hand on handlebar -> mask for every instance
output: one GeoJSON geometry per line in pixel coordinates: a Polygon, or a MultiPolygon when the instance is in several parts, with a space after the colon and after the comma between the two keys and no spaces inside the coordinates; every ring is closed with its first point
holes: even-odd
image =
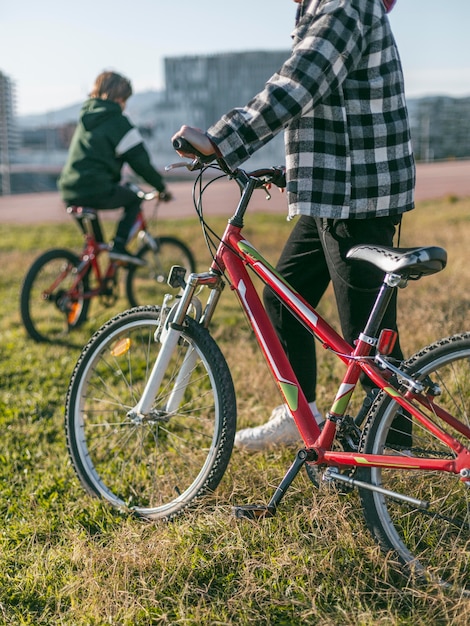
{"type": "Polygon", "coordinates": [[[172,138],[172,142],[178,154],[183,157],[194,158],[197,156],[211,157],[210,156],[216,157],[216,152],[212,143],[204,132],[200,129],[184,125],[183,125],[177,133],[172,138]],[[190,146],[184,149],[178,148],[179,140],[185,140],[190,146]],[[190,147],[195,148],[194,152],[190,152],[190,147]]]}
{"type": "Polygon", "coordinates": [[[173,195],[170,191],[166,190],[159,192],[158,197],[159,200],[163,202],[168,202],[172,200],[173,199],[173,195]]]}

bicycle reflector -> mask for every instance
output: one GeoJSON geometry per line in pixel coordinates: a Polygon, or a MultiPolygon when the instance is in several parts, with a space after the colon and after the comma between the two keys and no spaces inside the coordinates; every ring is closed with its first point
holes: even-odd
{"type": "Polygon", "coordinates": [[[377,349],[379,353],[385,355],[389,355],[392,351],[394,347],[397,337],[397,332],[393,330],[389,329],[383,329],[380,334],[377,345],[377,349]]]}
{"type": "Polygon", "coordinates": [[[111,351],[111,356],[118,357],[122,356],[127,353],[131,346],[131,338],[123,338],[116,342],[114,346],[111,351]]]}

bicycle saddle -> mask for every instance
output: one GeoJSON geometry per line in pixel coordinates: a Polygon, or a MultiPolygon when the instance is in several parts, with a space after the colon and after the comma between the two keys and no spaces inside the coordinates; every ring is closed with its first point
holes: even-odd
{"type": "Polygon", "coordinates": [[[447,253],[445,249],[435,246],[427,246],[408,248],[397,248],[364,244],[355,246],[349,250],[346,256],[350,259],[366,261],[372,264],[387,273],[393,273],[409,279],[416,280],[423,276],[433,274],[438,272],[445,268],[447,261],[447,253]]]}
{"type": "Polygon", "coordinates": [[[96,209],[89,207],[80,206],[76,205],[69,205],[66,210],[66,212],[74,216],[75,218],[79,219],[83,218],[96,219],[97,217],[96,209]]]}

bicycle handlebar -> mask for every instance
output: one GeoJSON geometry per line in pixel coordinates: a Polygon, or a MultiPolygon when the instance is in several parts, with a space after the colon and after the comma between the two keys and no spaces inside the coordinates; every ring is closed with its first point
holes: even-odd
{"type": "Polygon", "coordinates": [[[173,140],[173,146],[176,150],[190,154],[195,155],[200,162],[204,164],[208,164],[216,159],[216,154],[205,155],[198,150],[184,138],[180,137],[173,140]]]}
{"type": "Polygon", "coordinates": [[[282,189],[286,188],[286,171],[285,166],[274,166],[270,168],[264,168],[252,171],[247,174],[251,178],[257,178],[263,186],[268,184],[272,184],[282,189]]]}
{"type": "Polygon", "coordinates": [[[210,155],[204,155],[182,136],[173,140],[173,147],[178,151],[196,156],[193,161],[189,163],[185,162],[176,163],[168,166],[164,169],[172,169],[178,167],[186,167],[191,171],[199,169],[215,160],[219,163],[219,165],[225,173],[238,181],[246,176],[253,178],[258,179],[260,188],[270,184],[274,184],[280,188],[285,188],[286,184],[285,170],[285,166],[276,166],[269,168],[264,168],[248,172],[238,169],[234,171],[230,169],[222,158],[218,157],[215,153],[210,155]]]}
{"type": "MultiPolygon", "coordinates": [[[[151,191],[146,192],[138,186],[132,183],[127,183],[127,187],[133,191],[140,199],[148,201],[156,198],[159,200],[161,196],[165,195],[165,192],[160,192],[153,188],[151,191]]],[[[164,198],[162,196],[162,200],[164,200],[164,198]]]]}

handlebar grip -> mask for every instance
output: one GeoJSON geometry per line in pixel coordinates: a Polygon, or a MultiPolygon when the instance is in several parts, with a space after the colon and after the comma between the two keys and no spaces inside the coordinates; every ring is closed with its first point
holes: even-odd
{"type": "Polygon", "coordinates": [[[174,149],[188,154],[195,155],[203,163],[211,163],[216,157],[215,153],[208,155],[204,154],[198,150],[183,137],[180,137],[173,140],[172,143],[174,149]]]}
{"type": "Polygon", "coordinates": [[[194,149],[188,141],[181,137],[173,140],[172,144],[174,149],[176,150],[189,151],[189,149],[194,150],[194,149]]]}
{"type": "Polygon", "coordinates": [[[200,152],[191,144],[184,138],[180,137],[173,140],[172,144],[175,149],[186,153],[193,154],[201,158],[207,158],[207,155],[205,155],[200,152]]]}

